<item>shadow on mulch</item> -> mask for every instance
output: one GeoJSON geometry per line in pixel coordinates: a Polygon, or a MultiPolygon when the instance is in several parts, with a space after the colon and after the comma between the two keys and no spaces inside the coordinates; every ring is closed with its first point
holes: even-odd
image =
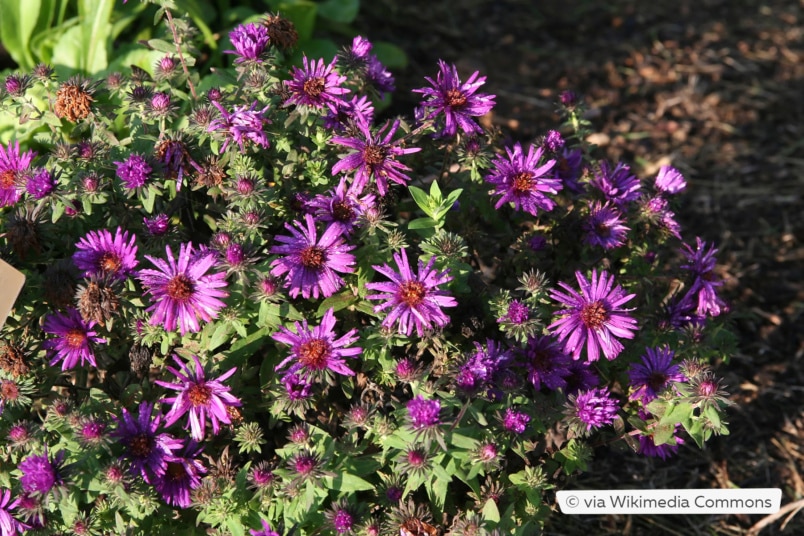
{"type": "MultiPolygon", "coordinates": [[[[781,487],[783,506],[804,498],[804,255],[804,102],[800,89],[804,84],[801,6],[786,0],[708,0],[655,3],[620,0],[605,3],[589,1],[469,0],[457,3],[444,0],[410,1],[377,0],[363,5],[358,29],[371,39],[394,42],[410,55],[409,69],[396,73],[398,90],[392,112],[409,114],[418,101],[408,90],[426,85],[422,77],[434,75],[438,58],[457,64],[464,77],[476,70],[489,77],[484,90],[499,96],[492,121],[514,140],[531,141],[558,125],[555,104],[559,92],[567,88],[582,94],[599,135],[593,140],[610,160],[624,159],[643,177],[653,176],[662,164],[671,163],[685,174],[690,183],[679,216],[687,238],[698,235],[719,245],[725,297],[731,302],[733,323],[740,338],[740,352],[718,368],[735,404],[730,411],[731,435],[712,440],[705,451],[683,447],[676,458],[666,461],[639,458],[627,450],[600,449],[589,471],[569,485],[578,488],[654,488],[781,487]]],[[[556,512],[545,531],[551,534],[745,534],[763,518],[759,516],[564,516],[556,512]]],[[[764,534],[804,534],[804,514],[767,519],[754,528],[764,534]]]]}

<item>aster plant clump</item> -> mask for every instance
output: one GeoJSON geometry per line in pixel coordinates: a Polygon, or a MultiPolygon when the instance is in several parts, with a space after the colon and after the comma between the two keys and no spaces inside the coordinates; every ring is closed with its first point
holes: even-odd
{"type": "MultiPolygon", "coordinates": [[[[0,114],[16,119],[18,128],[0,133],[0,257],[26,275],[26,283],[0,335],[0,524],[3,534],[469,534],[535,534],[551,512],[559,474],[579,475],[598,450],[623,445],[659,464],[683,450],[696,451],[714,434],[726,434],[727,394],[713,367],[732,352],[715,245],[683,233],[672,208],[687,185],[682,173],[668,165],[649,178],[625,162],[611,162],[588,142],[581,101],[575,94],[555,95],[564,123],[546,126],[543,138],[505,144],[484,118],[497,99],[484,88],[485,78],[441,60],[415,93],[421,102],[409,117],[386,117],[382,97],[395,89],[394,79],[365,37],[356,38],[334,57],[289,61],[295,29],[279,12],[228,28],[227,67],[214,73],[194,71],[192,35],[152,46],[170,50],[153,65],[94,79],[9,75],[0,94],[0,114]]],[[[172,40],[180,20],[166,16],[164,34],[172,40]]]]}

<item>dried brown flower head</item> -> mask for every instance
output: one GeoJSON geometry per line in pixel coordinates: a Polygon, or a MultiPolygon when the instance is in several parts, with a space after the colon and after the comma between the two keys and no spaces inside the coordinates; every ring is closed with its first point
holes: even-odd
{"type": "Polygon", "coordinates": [[[75,299],[80,313],[83,319],[87,321],[94,321],[103,327],[114,316],[119,308],[120,302],[116,292],[109,284],[102,280],[98,281],[93,279],[86,283],[79,286],[75,295],[75,299]]]}
{"type": "Polygon", "coordinates": [[[293,23],[289,20],[284,18],[278,14],[268,14],[262,22],[267,29],[271,44],[284,51],[290,50],[294,48],[298,41],[298,34],[293,23]]]}
{"type": "Polygon", "coordinates": [[[15,377],[23,376],[28,373],[30,369],[25,360],[24,352],[20,347],[13,343],[7,342],[0,342],[0,369],[9,374],[15,377]]]}
{"type": "Polygon", "coordinates": [[[57,91],[54,106],[54,112],[57,117],[67,119],[68,121],[75,122],[85,119],[91,112],[91,107],[94,100],[93,94],[95,89],[90,82],[77,78],[72,78],[61,84],[57,91]]]}

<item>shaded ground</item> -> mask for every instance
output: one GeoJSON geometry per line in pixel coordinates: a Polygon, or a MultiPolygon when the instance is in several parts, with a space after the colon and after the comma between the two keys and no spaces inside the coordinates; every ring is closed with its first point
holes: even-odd
{"type": "MultiPolygon", "coordinates": [[[[529,141],[558,124],[553,105],[561,89],[573,89],[583,95],[596,129],[607,134],[594,140],[610,159],[625,159],[643,178],[654,174],[660,165],[672,162],[691,181],[681,219],[687,237],[696,234],[720,244],[720,258],[742,350],[719,369],[736,404],[731,413],[731,436],[712,441],[705,453],[685,448],[676,459],[665,462],[638,458],[628,453],[600,451],[590,472],[571,485],[591,489],[649,486],[655,488],[782,487],[784,505],[804,498],[804,200],[804,97],[804,47],[802,43],[802,4],[795,1],[708,0],[656,3],[616,0],[608,3],[576,0],[536,2],[521,0],[410,1],[376,0],[364,3],[358,26],[365,36],[394,42],[409,53],[411,66],[397,76],[399,111],[408,115],[416,100],[403,100],[408,89],[424,86],[423,76],[435,76],[437,58],[457,63],[464,77],[478,69],[489,78],[484,90],[498,95],[493,121],[513,138],[529,141]]],[[[804,534],[804,513],[764,520],[759,516],[686,517],[662,516],[552,517],[549,534],[746,534],[755,523],[765,523],[762,534],[804,534]]]]}

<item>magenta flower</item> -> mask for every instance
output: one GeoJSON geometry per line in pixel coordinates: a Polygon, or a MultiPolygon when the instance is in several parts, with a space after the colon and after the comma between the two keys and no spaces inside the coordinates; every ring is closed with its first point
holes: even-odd
{"type": "Polygon", "coordinates": [[[435,257],[434,255],[425,266],[419,259],[417,274],[414,275],[408,260],[406,250],[402,249],[400,253],[395,253],[393,257],[400,272],[395,272],[388,264],[372,267],[377,271],[389,278],[391,282],[367,283],[365,288],[381,292],[366,297],[370,300],[385,300],[385,302],[374,307],[374,313],[390,309],[389,313],[383,321],[382,326],[389,329],[397,322],[399,334],[409,336],[415,327],[418,336],[422,336],[425,330],[434,326],[443,327],[449,322],[449,317],[442,312],[441,307],[452,307],[457,305],[456,300],[438,287],[452,280],[447,271],[439,272],[433,268],[435,257]]]}
{"type": "Polygon", "coordinates": [[[197,441],[202,441],[205,436],[205,429],[207,418],[210,420],[214,434],[219,433],[220,423],[231,424],[228,408],[241,406],[241,402],[230,393],[231,388],[221,383],[234,374],[237,368],[232,368],[214,380],[207,380],[205,372],[198,357],[192,356],[195,366],[183,362],[178,356],[174,355],[174,360],[180,367],[180,371],[171,367],[165,367],[179,379],[180,383],[174,383],[157,380],[155,384],[180,392],[174,397],[163,398],[160,402],[172,404],[171,408],[165,417],[165,426],[169,426],[175,423],[185,414],[189,413],[187,426],[191,431],[191,437],[197,441]]]}
{"type": "Polygon", "coordinates": [[[261,520],[262,528],[261,530],[250,529],[250,536],[280,536],[280,534],[273,530],[268,522],[264,520],[261,520]]]}
{"type": "Polygon", "coordinates": [[[97,332],[91,329],[97,323],[93,321],[86,322],[75,308],[69,308],[63,313],[55,313],[47,316],[44,322],[43,331],[57,337],[44,341],[43,348],[56,351],[50,362],[51,366],[62,360],[62,370],[72,369],[78,364],[83,365],[88,361],[92,366],[97,366],[92,344],[106,344],[107,340],[99,337],[97,332]]]}
{"type": "Polygon", "coordinates": [[[309,214],[305,214],[306,230],[301,222],[294,221],[295,228],[286,222],[285,226],[292,236],[279,235],[274,238],[283,244],[271,247],[270,253],[285,255],[271,263],[271,275],[276,277],[285,275],[285,286],[290,288],[289,295],[295,298],[301,293],[304,298],[329,297],[343,286],[343,279],[335,272],[352,273],[356,258],[349,252],[355,247],[344,243],[341,225],[330,225],[318,239],[314,218],[309,214]]]}
{"type": "Polygon", "coordinates": [[[511,408],[507,408],[503,417],[502,422],[503,428],[507,431],[519,435],[523,433],[526,429],[531,417],[527,414],[511,408]]]}
{"type": "Polygon", "coordinates": [[[29,167],[36,154],[31,150],[21,154],[19,142],[9,142],[5,148],[0,143],[0,208],[13,205],[19,200],[22,193],[20,181],[22,175],[29,167]]]}
{"type": "Polygon", "coordinates": [[[169,217],[164,212],[151,217],[143,217],[143,223],[148,234],[154,237],[164,235],[168,232],[170,225],[169,217]]]}
{"type": "Polygon", "coordinates": [[[612,423],[616,417],[619,407],[617,401],[611,397],[607,387],[601,389],[597,388],[580,392],[570,397],[570,402],[573,406],[573,413],[576,418],[586,425],[587,432],[594,428],[598,428],[612,423]]]}
{"type": "Polygon", "coordinates": [[[263,148],[268,148],[270,144],[264,129],[264,125],[272,122],[263,116],[270,106],[266,106],[260,110],[257,109],[258,104],[255,100],[248,109],[245,105],[235,106],[234,111],[230,113],[217,101],[211,103],[219,110],[221,117],[211,122],[207,129],[207,132],[224,131],[226,139],[219,153],[224,153],[232,139],[238,144],[241,153],[245,151],[245,141],[247,140],[263,148]]]}
{"type": "Polygon", "coordinates": [[[512,362],[512,352],[503,348],[501,344],[487,338],[485,349],[479,342],[474,341],[475,351],[471,353],[457,371],[455,380],[458,387],[468,393],[476,392],[483,388],[491,386],[492,381],[512,362]]]}
{"type": "Polygon", "coordinates": [[[403,139],[391,141],[399,125],[398,120],[391,124],[387,123],[373,136],[367,123],[358,123],[357,126],[362,134],[362,138],[354,137],[335,137],[331,139],[333,143],[349,147],[358,151],[349,154],[333,166],[332,174],[356,170],[354,177],[354,187],[361,190],[369,183],[370,177],[374,177],[380,195],[386,195],[389,180],[405,186],[410,178],[401,171],[410,171],[410,168],[396,161],[396,156],[418,152],[421,148],[402,148],[403,139]],[[388,128],[387,134],[382,133],[388,128]]]}
{"type": "Polygon", "coordinates": [[[570,375],[570,366],[571,360],[561,345],[549,336],[528,337],[527,345],[519,352],[528,375],[528,379],[537,391],[543,386],[551,390],[556,390],[567,386],[566,378],[570,375]]]}
{"type": "Polygon", "coordinates": [[[144,186],[150,177],[153,169],[141,155],[134,153],[129,156],[129,158],[121,162],[114,162],[116,166],[116,175],[121,180],[123,187],[129,190],[133,190],[144,186]]]}
{"type": "Polygon", "coordinates": [[[21,461],[18,466],[22,474],[20,481],[23,491],[27,493],[45,495],[54,487],[63,484],[63,478],[59,473],[61,469],[65,455],[61,450],[51,461],[46,449],[43,455],[30,455],[21,461]]]}
{"type": "Polygon", "coordinates": [[[237,25],[229,34],[230,41],[236,50],[227,50],[223,53],[238,55],[234,63],[254,62],[258,63],[262,61],[265,52],[270,40],[267,28],[263,24],[250,23],[237,25]]]}
{"type": "Polygon", "coordinates": [[[563,343],[566,351],[572,354],[574,359],[579,359],[585,345],[587,352],[587,360],[593,362],[598,360],[601,351],[608,360],[613,360],[623,349],[623,345],[614,337],[633,339],[637,321],[626,313],[633,309],[623,309],[622,305],[631,300],[636,294],[628,294],[618,285],[614,287],[614,277],[603,271],[598,275],[597,271],[593,270],[591,281],[587,280],[580,271],[575,273],[581,292],[576,291],[563,282],[558,283],[566,292],[551,289],[550,296],[567,307],[556,312],[560,318],[547,327],[558,341],[563,343]]]}
{"type": "Polygon", "coordinates": [[[605,250],[613,249],[624,244],[629,228],[625,226],[620,211],[608,202],[602,204],[598,201],[593,201],[589,207],[589,213],[583,221],[582,226],[585,232],[584,243],[601,247],[605,250]]]}
{"type": "Polygon", "coordinates": [[[20,503],[20,499],[16,498],[11,502],[11,491],[5,488],[0,495],[0,533],[4,536],[13,536],[19,533],[21,534],[31,527],[24,524],[13,517],[11,511],[15,509],[20,503]]]}
{"type": "Polygon", "coordinates": [[[344,102],[340,96],[350,91],[346,88],[340,86],[346,81],[346,77],[341,75],[334,69],[337,59],[336,57],[329,65],[325,65],[323,59],[309,61],[305,54],[303,58],[303,69],[293,66],[293,78],[285,83],[287,88],[292,94],[285,102],[286,106],[290,104],[303,105],[318,109],[327,108],[334,113],[337,113],[338,107],[343,106],[344,102]]]}
{"type": "Polygon", "coordinates": [[[535,216],[539,210],[550,211],[555,207],[555,202],[544,194],[555,194],[563,188],[561,181],[555,177],[552,170],[555,165],[555,160],[550,160],[540,166],[539,162],[544,152],[542,148],[531,145],[527,155],[523,154],[521,144],[517,142],[512,149],[506,148],[507,158],[498,154],[493,161],[494,168],[486,181],[496,186],[494,194],[501,196],[495,205],[496,209],[509,202],[513,202],[516,210],[523,210],[535,216]]]}
{"type": "Polygon", "coordinates": [[[349,101],[338,107],[336,112],[329,110],[323,119],[324,127],[329,130],[338,131],[344,131],[346,126],[352,123],[357,124],[361,123],[372,124],[375,111],[371,101],[366,95],[355,96],[349,101]]]}
{"type": "Polygon", "coordinates": [[[225,305],[219,298],[226,298],[229,294],[221,288],[226,286],[225,273],[206,274],[216,263],[216,255],[210,251],[195,254],[191,243],[181,244],[178,261],[174,259],[170,246],[166,246],[167,261],[147,256],[145,257],[158,268],[140,270],[137,276],[145,288],[145,293],[150,295],[155,302],[146,310],[152,313],[149,323],[153,325],[161,325],[168,331],[174,331],[178,323],[181,335],[201,330],[198,319],[209,323],[225,305]]]}
{"type": "Polygon", "coordinates": [[[686,181],[681,173],[676,169],[668,165],[663,165],[660,169],[655,179],[655,187],[658,191],[669,194],[675,194],[683,191],[686,187],[686,181]]]}
{"type": "Polygon", "coordinates": [[[556,165],[553,169],[556,177],[561,180],[564,187],[573,192],[580,193],[583,189],[578,182],[581,176],[583,169],[583,152],[579,149],[572,149],[565,147],[560,150],[562,151],[556,153],[556,165]]]}
{"type": "Polygon", "coordinates": [[[630,172],[630,166],[619,162],[612,171],[606,161],[601,162],[599,171],[595,174],[590,183],[602,193],[607,200],[614,202],[618,207],[622,208],[628,203],[637,199],[639,195],[641,184],[638,178],[630,172]]]}
{"type": "Polygon", "coordinates": [[[707,249],[707,243],[696,237],[696,249],[685,243],[681,251],[688,262],[680,267],[691,272],[694,277],[693,283],[682,301],[697,304],[696,313],[702,317],[708,315],[717,316],[725,309],[726,305],[719,297],[716,289],[724,284],[715,273],[717,249],[711,244],[707,249]]]}
{"type": "Polygon", "coordinates": [[[461,82],[455,66],[439,60],[439,71],[435,80],[429,77],[424,78],[432,87],[428,88],[414,89],[413,93],[420,93],[425,97],[421,104],[421,114],[425,120],[433,119],[443,114],[444,125],[439,136],[454,136],[459,128],[468,135],[477,134],[482,134],[482,128],[470,117],[477,117],[487,114],[494,106],[495,96],[477,92],[480,86],[485,83],[486,77],[480,77],[478,72],[473,73],[465,83],[461,82]]]}
{"type": "Polygon", "coordinates": [[[153,404],[146,402],[141,401],[136,419],[126,408],[122,408],[122,418],[117,420],[117,429],[111,433],[117,438],[125,450],[123,457],[129,459],[131,472],[135,475],[139,474],[148,483],[154,483],[165,474],[170,459],[174,458],[183,445],[183,441],[165,433],[156,433],[162,421],[162,414],[158,410],[152,419],[153,404]]]}
{"type": "Polygon", "coordinates": [[[308,203],[317,219],[322,222],[340,226],[344,234],[351,234],[356,226],[359,219],[369,207],[374,206],[375,197],[372,193],[360,197],[361,189],[356,188],[355,184],[347,188],[346,180],[342,178],[337,187],[326,195],[318,195],[308,203]]]}
{"type": "Polygon", "coordinates": [[[419,395],[408,402],[406,407],[412,428],[417,431],[437,426],[440,422],[439,416],[441,409],[441,402],[437,399],[430,400],[421,395],[419,395]]]}
{"type": "Polygon", "coordinates": [[[395,80],[392,74],[376,56],[372,54],[368,58],[365,73],[365,77],[368,84],[379,93],[381,99],[385,93],[391,93],[395,91],[395,80]]]}
{"type": "Polygon", "coordinates": [[[156,490],[168,504],[187,509],[191,504],[191,492],[202,484],[200,475],[206,473],[206,469],[200,460],[196,459],[202,448],[192,440],[186,447],[181,455],[172,456],[168,459],[165,472],[156,479],[155,486],[156,490]]]}
{"type": "Polygon", "coordinates": [[[78,268],[83,271],[85,277],[95,276],[102,277],[108,276],[117,279],[124,279],[133,272],[138,262],[136,258],[137,250],[134,236],[118,227],[113,238],[111,231],[104,229],[90,232],[79,240],[76,245],[77,251],[73,255],[72,260],[78,268]]]}
{"type": "Polygon", "coordinates": [[[630,383],[633,390],[629,396],[630,400],[640,400],[643,404],[647,404],[656,398],[658,394],[676,382],[683,382],[687,379],[680,370],[679,365],[673,363],[674,352],[666,346],[654,349],[646,348],[646,355],[642,356],[642,363],[633,363],[629,370],[630,383]]]}
{"type": "Polygon", "coordinates": [[[37,200],[45,198],[53,192],[57,185],[57,180],[51,172],[43,168],[41,168],[28,177],[25,187],[26,191],[33,199],[37,200]]]}
{"type": "Polygon", "coordinates": [[[356,328],[337,339],[333,330],[335,323],[334,311],[331,307],[321,319],[320,325],[311,328],[305,320],[294,323],[295,333],[282,326],[271,338],[290,347],[291,353],[274,369],[278,371],[284,369],[283,378],[302,377],[305,381],[323,375],[327,370],[338,374],[351,376],[355,374],[346,364],[344,357],[353,357],[362,353],[362,349],[358,347],[346,348],[359,339],[356,328]]]}
{"type": "Polygon", "coordinates": [[[518,300],[514,299],[509,303],[506,314],[504,316],[497,319],[498,323],[508,322],[515,325],[520,325],[524,323],[529,319],[530,313],[528,306],[518,300]]]}

